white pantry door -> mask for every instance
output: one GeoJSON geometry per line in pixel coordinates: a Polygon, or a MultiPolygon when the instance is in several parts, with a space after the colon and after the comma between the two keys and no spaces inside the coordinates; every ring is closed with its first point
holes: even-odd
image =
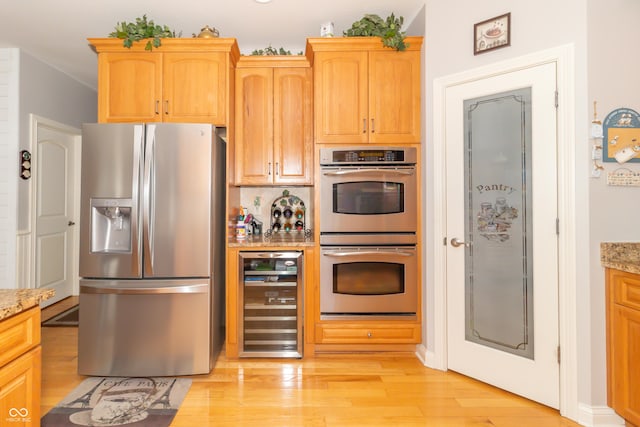
{"type": "Polygon", "coordinates": [[[446,243],[448,368],[555,408],[559,408],[558,310],[557,161],[556,64],[549,63],[447,87],[445,116],[446,144],[446,243]]]}
{"type": "Polygon", "coordinates": [[[73,294],[74,284],[77,280],[77,253],[76,246],[77,220],[74,216],[74,205],[76,197],[79,193],[75,187],[76,176],[75,153],[76,136],[38,121],[35,172],[35,202],[33,207],[35,211],[35,288],[55,289],[55,297],[44,302],[43,306],[49,305],[73,294]]]}

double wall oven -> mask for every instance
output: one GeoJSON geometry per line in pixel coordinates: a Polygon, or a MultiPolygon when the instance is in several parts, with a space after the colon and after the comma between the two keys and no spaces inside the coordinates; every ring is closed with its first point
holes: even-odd
{"type": "Polygon", "coordinates": [[[417,233],[417,176],[416,169],[417,153],[414,147],[399,148],[363,147],[348,148],[340,147],[320,150],[320,276],[320,309],[322,318],[362,316],[372,317],[415,317],[418,305],[418,254],[416,250],[417,233]]]}

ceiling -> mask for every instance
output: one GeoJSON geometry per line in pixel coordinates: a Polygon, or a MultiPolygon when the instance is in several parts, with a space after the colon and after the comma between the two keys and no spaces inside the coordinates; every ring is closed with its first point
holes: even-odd
{"type": "Polygon", "coordinates": [[[0,47],[17,47],[93,88],[97,86],[97,64],[96,55],[87,42],[87,38],[107,37],[118,22],[135,22],[136,18],[145,15],[157,25],[166,25],[183,37],[191,37],[206,25],[216,28],[222,37],[233,37],[237,39],[242,54],[249,54],[254,50],[271,46],[277,49],[281,47],[295,54],[303,51],[307,37],[319,37],[321,24],[334,22],[334,34],[338,37],[366,14],[377,14],[383,19],[393,13],[404,18],[403,32],[424,6],[424,0],[273,0],[265,5],[252,0],[115,0],[103,1],[69,0],[58,1],[44,0],[20,0],[11,2],[11,6],[3,8],[0,18],[0,47]]]}

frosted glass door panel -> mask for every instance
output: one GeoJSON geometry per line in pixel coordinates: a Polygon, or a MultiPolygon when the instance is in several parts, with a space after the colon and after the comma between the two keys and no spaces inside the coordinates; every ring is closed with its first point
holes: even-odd
{"type": "Polygon", "coordinates": [[[534,354],[533,329],[533,291],[531,199],[531,88],[525,88],[464,101],[465,173],[465,241],[467,245],[465,253],[465,340],[532,359],[534,354]]]}

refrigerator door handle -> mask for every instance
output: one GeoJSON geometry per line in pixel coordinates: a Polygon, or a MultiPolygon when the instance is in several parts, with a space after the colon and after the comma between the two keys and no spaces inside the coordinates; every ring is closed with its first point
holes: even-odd
{"type": "Polygon", "coordinates": [[[144,250],[147,255],[144,260],[144,269],[145,275],[153,275],[154,254],[153,250],[154,246],[153,241],[153,226],[154,216],[152,199],[155,197],[154,180],[154,174],[153,163],[155,139],[155,125],[147,125],[144,165],[144,182],[143,189],[144,193],[143,200],[143,204],[144,250]]]}
{"type": "Polygon", "coordinates": [[[139,228],[141,224],[141,212],[139,204],[140,196],[140,176],[142,168],[142,151],[144,143],[144,129],[143,125],[134,125],[134,132],[133,157],[132,186],[132,206],[133,212],[131,225],[132,253],[132,260],[131,264],[132,274],[134,277],[140,275],[142,266],[140,259],[142,251],[139,232],[139,228]]]}
{"type": "Polygon", "coordinates": [[[94,285],[81,284],[81,294],[105,294],[109,295],[113,294],[124,295],[165,294],[206,294],[209,290],[209,283],[201,283],[199,284],[178,284],[150,287],[131,285],[125,285],[121,284],[116,286],[102,285],[94,285]]]}

